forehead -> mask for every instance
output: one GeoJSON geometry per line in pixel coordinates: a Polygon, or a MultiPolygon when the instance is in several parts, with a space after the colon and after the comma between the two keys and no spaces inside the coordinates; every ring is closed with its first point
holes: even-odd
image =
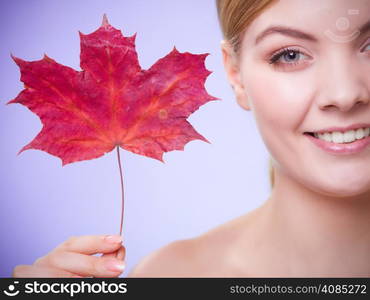
{"type": "Polygon", "coordinates": [[[261,13],[248,27],[245,31],[242,43],[253,44],[257,35],[262,31],[272,25],[280,25],[295,28],[305,32],[309,32],[314,35],[319,39],[324,38],[326,29],[338,34],[347,34],[354,31],[361,25],[369,20],[370,12],[370,0],[279,0],[261,13]]]}

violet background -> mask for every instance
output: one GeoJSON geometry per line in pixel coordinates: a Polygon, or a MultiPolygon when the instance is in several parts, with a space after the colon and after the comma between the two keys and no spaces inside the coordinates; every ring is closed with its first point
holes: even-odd
{"type": "Polygon", "coordinates": [[[268,161],[269,155],[257,130],[252,113],[238,106],[223,69],[220,42],[222,38],[217,19],[214,0],[159,0],[120,1],[64,0],[16,0],[0,2],[1,73],[0,88],[0,221],[1,246],[0,251],[0,277],[10,277],[13,268],[19,264],[31,264],[70,236],[119,233],[121,202],[118,165],[115,150],[97,159],[73,163],[62,167],[60,158],[38,150],[28,150],[17,156],[18,151],[35,137],[42,127],[39,117],[20,104],[4,105],[23,89],[19,69],[10,57],[10,53],[25,60],[40,60],[44,53],[58,62],[79,71],[79,41],[78,30],[86,34],[93,32],[100,26],[103,14],[107,14],[110,24],[123,32],[124,36],[130,36],[137,32],[136,45],[141,66],[145,70],[175,47],[181,52],[210,53],[206,60],[206,68],[214,72],[207,78],[206,86],[208,93],[223,100],[208,102],[187,119],[198,132],[209,140],[211,145],[199,140],[189,142],[183,150],[164,153],[164,163],[120,149],[124,175],[125,199],[125,209],[123,235],[127,253],[127,267],[121,277],[125,277],[132,268],[144,257],[153,251],[175,240],[195,237],[260,205],[269,196],[268,161]]]}

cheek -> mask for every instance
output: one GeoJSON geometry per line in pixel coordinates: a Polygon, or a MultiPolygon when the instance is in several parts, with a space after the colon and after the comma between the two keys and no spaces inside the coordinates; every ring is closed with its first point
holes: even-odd
{"type": "MultiPolygon", "coordinates": [[[[308,128],[303,128],[303,124],[307,117],[308,113],[312,108],[315,90],[314,77],[308,72],[279,72],[272,70],[263,70],[260,67],[260,72],[255,72],[249,76],[245,76],[244,86],[250,89],[246,88],[246,92],[251,104],[252,111],[258,128],[262,138],[268,150],[280,169],[292,174],[297,171],[297,166],[302,163],[301,144],[303,141],[303,131],[308,128]]],[[[300,176],[295,173],[295,177],[300,176]]]]}
{"type": "Polygon", "coordinates": [[[277,136],[283,140],[291,138],[294,133],[302,133],[303,129],[302,124],[311,106],[312,92],[314,88],[308,79],[309,74],[301,72],[300,74],[291,72],[289,74],[285,72],[270,71],[268,71],[250,74],[250,76],[245,76],[245,80],[244,84],[248,98],[251,102],[252,111],[261,134],[267,144],[270,139],[277,136]]]}

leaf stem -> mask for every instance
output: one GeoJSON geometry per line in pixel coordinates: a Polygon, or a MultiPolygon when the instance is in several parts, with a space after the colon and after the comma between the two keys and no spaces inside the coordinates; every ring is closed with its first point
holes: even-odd
{"type": "Polygon", "coordinates": [[[124,207],[124,192],[123,179],[121,163],[120,155],[119,146],[116,147],[117,151],[118,162],[120,174],[121,193],[122,200],[121,209],[121,217],[120,228],[120,232],[119,234],[121,237],[122,233],[123,225],[124,207]]]}

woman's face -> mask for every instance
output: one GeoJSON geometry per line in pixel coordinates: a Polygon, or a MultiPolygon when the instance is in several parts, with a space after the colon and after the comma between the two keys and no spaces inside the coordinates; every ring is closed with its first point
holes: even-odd
{"type": "MultiPolygon", "coordinates": [[[[370,23],[370,0],[324,0],[281,0],[271,6],[252,22],[243,35],[238,59],[234,58],[227,44],[223,45],[224,61],[228,76],[233,86],[239,103],[243,108],[252,110],[262,137],[274,160],[274,167],[310,189],[323,194],[333,196],[353,196],[370,191],[370,145],[351,153],[337,153],[329,152],[316,145],[312,137],[304,134],[305,132],[334,131],[329,127],[339,127],[338,131],[353,124],[366,123],[370,128],[370,23]],[[291,49],[286,53],[280,54],[286,48],[291,49]],[[271,25],[275,28],[266,31],[271,25]]],[[[334,152],[345,145],[326,142],[334,152]]],[[[334,134],[336,143],[340,141],[340,134],[334,134]]],[[[347,133],[344,137],[351,138],[351,134],[347,133]]]]}

